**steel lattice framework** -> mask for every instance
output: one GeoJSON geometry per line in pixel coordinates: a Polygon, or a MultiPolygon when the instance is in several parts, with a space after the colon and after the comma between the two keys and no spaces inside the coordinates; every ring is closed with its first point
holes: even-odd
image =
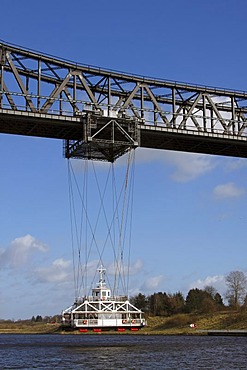
{"type": "Polygon", "coordinates": [[[242,157],[247,157],[247,92],[229,90],[174,82],[128,74],[75,63],[8,44],[0,41],[0,132],[4,133],[63,139],[66,157],[74,157],[113,161],[131,148],[138,146],[142,147],[242,157]]]}

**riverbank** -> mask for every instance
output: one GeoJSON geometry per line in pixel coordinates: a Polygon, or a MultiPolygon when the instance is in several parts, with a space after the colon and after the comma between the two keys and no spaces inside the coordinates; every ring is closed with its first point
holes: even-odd
{"type": "MultiPolygon", "coordinates": [[[[179,335],[183,335],[206,334],[208,330],[247,330],[247,312],[233,312],[226,311],[224,312],[219,312],[211,314],[180,314],[169,317],[147,317],[148,326],[135,333],[144,334],[179,335]]],[[[64,331],[59,323],[53,323],[33,322],[25,320],[27,321],[19,321],[15,322],[5,321],[0,321],[0,334],[42,334],[57,333],[64,334],[68,333],[64,331]]],[[[79,334],[79,330],[77,330],[69,333],[79,334]]],[[[130,333],[128,330],[124,333],[130,333]]]]}
{"type": "Polygon", "coordinates": [[[148,324],[147,328],[143,329],[143,333],[151,334],[182,335],[201,334],[205,334],[209,330],[247,330],[247,312],[233,312],[225,311],[209,314],[182,314],[174,315],[170,317],[148,317],[148,324]]]}
{"type": "Polygon", "coordinates": [[[57,323],[52,324],[46,323],[29,323],[25,321],[24,324],[22,321],[12,322],[8,322],[2,321],[4,322],[0,322],[0,334],[45,334],[56,333],[60,332],[61,325],[57,323]]]}

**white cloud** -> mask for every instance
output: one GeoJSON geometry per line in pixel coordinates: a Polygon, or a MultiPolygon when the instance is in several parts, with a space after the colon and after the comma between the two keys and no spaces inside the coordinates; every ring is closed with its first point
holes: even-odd
{"type": "Polygon", "coordinates": [[[216,275],[214,276],[209,276],[204,279],[199,279],[195,281],[190,284],[189,289],[195,289],[193,288],[203,289],[207,286],[213,286],[223,297],[226,291],[225,277],[222,275],[216,275]]]}
{"type": "Polygon", "coordinates": [[[226,170],[230,172],[233,171],[238,170],[247,166],[246,160],[247,159],[243,158],[234,159],[236,158],[232,159],[231,159],[226,162],[226,170]]]}
{"type": "Polygon", "coordinates": [[[171,178],[177,182],[186,182],[191,181],[207,173],[216,167],[217,162],[212,156],[201,154],[190,153],[170,151],[151,150],[145,149],[139,149],[136,157],[138,162],[147,162],[158,161],[171,166],[174,168],[171,178]]]}
{"type": "Polygon", "coordinates": [[[29,261],[30,257],[36,253],[42,252],[43,253],[47,251],[48,247],[43,243],[39,241],[32,236],[28,234],[28,235],[14,239],[6,249],[0,249],[0,266],[4,267],[13,268],[18,268],[24,266],[29,261]]]}
{"type": "Polygon", "coordinates": [[[141,271],[141,270],[143,266],[143,263],[139,258],[135,263],[131,264],[129,268],[129,273],[130,275],[134,275],[141,271]]]}
{"type": "MultiPolygon", "coordinates": [[[[120,267],[122,272],[123,271],[127,273],[125,274],[129,273],[129,275],[133,275],[137,274],[141,270],[143,266],[143,262],[139,259],[134,262],[134,263],[129,265],[129,267],[126,265],[120,267]]],[[[108,275],[115,275],[116,269],[116,264],[112,263],[111,265],[107,267],[107,269],[106,273],[108,273],[108,275]]]]}
{"type": "Polygon", "coordinates": [[[156,275],[158,276],[154,276],[147,279],[146,280],[143,285],[142,284],[141,290],[146,291],[152,291],[152,292],[157,289],[159,289],[160,284],[164,281],[164,276],[162,275],[156,275]]]}
{"type": "Polygon", "coordinates": [[[168,156],[168,162],[175,166],[175,170],[172,175],[172,179],[178,182],[187,182],[193,180],[198,177],[201,176],[215,168],[216,163],[213,158],[207,155],[188,153],[178,153],[170,152],[168,156]]]}
{"type": "Polygon", "coordinates": [[[243,188],[238,188],[234,183],[230,182],[231,183],[222,184],[215,187],[213,191],[214,196],[218,199],[235,198],[244,195],[245,191],[243,188]]]}
{"type": "Polygon", "coordinates": [[[35,278],[40,282],[57,283],[66,282],[70,280],[72,280],[71,261],[61,258],[53,261],[51,265],[47,267],[41,267],[35,270],[35,278]]]}

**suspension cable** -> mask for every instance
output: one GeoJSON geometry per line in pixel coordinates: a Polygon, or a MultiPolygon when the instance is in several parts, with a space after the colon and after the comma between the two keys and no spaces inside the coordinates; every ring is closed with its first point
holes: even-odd
{"type": "MultiPolygon", "coordinates": [[[[110,243],[113,253],[114,260],[113,264],[115,272],[114,275],[114,282],[113,295],[117,294],[120,284],[125,294],[128,296],[130,264],[131,236],[132,230],[133,205],[134,161],[135,157],[133,153],[135,151],[130,151],[127,158],[126,171],[122,185],[117,193],[117,183],[114,164],[110,164],[104,187],[100,185],[96,170],[93,161],[85,161],[84,176],[82,186],[79,185],[71,163],[68,159],[68,175],[70,206],[70,213],[73,265],[75,294],[78,298],[82,288],[84,288],[85,296],[88,283],[89,261],[93,253],[93,247],[95,247],[99,257],[99,264],[104,266],[103,259],[107,244],[110,243]],[[88,203],[88,193],[92,190],[88,183],[89,168],[88,167],[89,163],[92,164],[93,172],[99,198],[99,208],[96,216],[96,220],[93,228],[89,215],[89,209],[93,202],[88,203]],[[100,221],[100,217],[104,218],[106,229],[106,235],[104,243],[100,242],[101,248],[99,246],[96,236],[99,226],[103,227],[100,221]],[[109,206],[109,202],[107,203],[106,196],[109,192],[109,185],[110,173],[112,178],[112,188],[110,192],[112,197],[112,215],[109,219],[106,208],[105,203],[109,206]],[[80,223],[77,219],[76,208],[79,204],[76,203],[72,182],[73,182],[81,204],[80,223]],[[129,228],[129,236],[126,266],[124,263],[124,253],[128,228],[129,228]],[[89,230],[91,235],[90,239],[88,234],[89,230]],[[81,253],[84,248],[84,254],[81,253]],[[78,254],[76,261],[76,253],[78,254]],[[77,243],[77,248],[74,244],[77,243]],[[83,259],[85,260],[83,265],[83,259]]],[[[96,270],[94,276],[90,289],[91,288],[97,272],[96,270]]],[[[106,275],[109,287],[110,287],[109,277],[106,275]]]]}

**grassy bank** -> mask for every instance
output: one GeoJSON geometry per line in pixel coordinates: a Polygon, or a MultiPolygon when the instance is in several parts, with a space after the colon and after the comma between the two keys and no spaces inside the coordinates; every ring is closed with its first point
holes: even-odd
{"type": "Polygon", "coordinates": [[[21,322],[23,321],[14,322],[2,321],[4,322],[0,322],[0,334],[42,334],[59,332],[60,328],[60,324],[35,323],[29,322],[21,322]]]}
{"type": "Polygon", "coordinates": [[[148,317],[148,325],[144,330],[143,328],[143,333],[162,334],[182,334],[186,335],[191,334],[197,334],[204,330],[220,330],[247,329],[247,313],[233,312],[226,311],[228,312],[222,312],[210,314],[180,314],[169,317],[148,317]],[[196,324],[196,328],[191,328],[189,324],[196,324]]]}
{"type": "MultiPolygon", "coordinates": [[[[147,317],[148,324],[145,328],[138,332],[144,334],[183,335],[200,334],[200,330],[236,330],[247,329],[247,312],[231,312],[228,311],[224,312],[219,312],[211,314],[180,314],[169,317],[147,317]],[[191,328],[190,324],[196,324],[196,328],[191,328]]],[[[59,324],[24,322],[20,321],[16,322],[2,321],[0,324],[0,334],[14,333],[27,334],[63,333],[59,324]]],[[[77,329],[76,333],[78,333],[77,329]]]]}

